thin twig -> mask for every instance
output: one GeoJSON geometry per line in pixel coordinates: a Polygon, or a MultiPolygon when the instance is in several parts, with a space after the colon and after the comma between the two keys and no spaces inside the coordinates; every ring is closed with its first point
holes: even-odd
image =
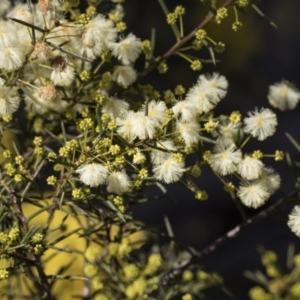
{"type": "Polygon", "coordinates": [[[198,262],[198,259],[206,256],[218,249],[222,245],[228,241],[236,237],[243,231],[251,225],[266,218],[276,211],[279,208],[288,202],[298,200],[298,195],[294,192],[292,194],[282,198],[272,205],[263,210],[251,218],[248,219],[231,230],[224,235],[218,238],[212,243],[199,252],[196,252],[193,256],[182,263],[182,264],[165,275],[162,281],[161,286],[166,286],[169,282],[171,280],[179,276],[185,269],[194,264],[198,262]]]}
{"type": "MultiPolygon", "coordinates": [[[[170,56],[176,53],[178,49],[194,37],[196,32],[203,27],[211,20],[212,20],[214,16],[211,12],[206,15],[206,16],[201,23],[188,34],[176,43],[163,55],[152,64],[148,67],[143,70],[139,75],[137,80],[138,80],[144,77],[154,69],[160,63],[166,59],[170,56]]],[[[226,0],[220,7],[220,8],[229,6],[233,4],[235,0],[226,0]]]]}
{"type": "MultiPolygon", "coordinates": [[[[43,299],[50,300],[54,300],[53,296],[51,294],[51,290],[45,273],[44,272],[41,261],[40,257],[38,255],[34,255],[32,260],[30,261],[26,261],[27,267],[27,274],[34,283],[38,290],[39,290],[41,298],[43,299]],[[38,272],[39,278],[37,278],[36,274],[35,276],[31,269],[33,265],[35,266],[38,272]]],[[[16,192],[12,189],[10,192],[13,204],[17,205],[16,206],[16,212],[19,219],[26,234],[29,230],[29,228],[27,220],[23,212],[21,198],[17,196],[16,192]]]]}

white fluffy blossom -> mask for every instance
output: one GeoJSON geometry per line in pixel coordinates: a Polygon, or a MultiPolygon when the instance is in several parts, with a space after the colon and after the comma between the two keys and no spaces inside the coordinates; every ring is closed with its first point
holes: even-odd
{"type": "Polygon", "coordinates": [[[256,208],[264,204],[271,194],[267,189],[265,185],[261,181],[257,180],[254,180],[256,181],[246,183],[242,185],[238,188],[237,194],[240,199],[245,206],[250,207],[256,208]]]}
{"type": "Polygon", "coordinates": [[[159,126],[163,116],[165,115],[161,113],[165,109],[165,105],[161,105],[160,102],[150,101],[148,108],[148,116],[145,115],[145,108],[138,112],[130,111],[117,118],[117,123],[118,127],[117,132],[125,138],[129,139],[131,141],[137,138],[142,140],[150,138],[153,138],[158,126],[159,126]]]}
{"type": "MultiPolygon", "coordinates": [[[[31,12],[29,11],[28,6],[27,4],[17,4],[7,15],[7,17],[18,19],[30,24],[34,23],[33,22],[33,16],[31,12]]],[[[20,28],[24,26],[26,26],[19,23],[17,23],[16,26],[20,28]]]]}
{"type": "MultiPolygon", "coordinates": [[[[21,49],[24,56],[24,57],[32,51],[33,47],[32,42],[32,38],[26,26],[24,26],[20,28],[17,33],[18,33],[18,42],[17,44],[21,49]]],[[[41,33],[37,32],[36,34],[36,38],[38,39],[41,33]]]]}
{"type": "Polygon", "coordinates": [[[243,132],[241,129],[241,123],[235,124],[231,123],[229,120],[225,120],[221,122],[220,122],[218,126],[218,131],[222,138],[225,138],[230,139],[235,142],[236,142],[239,137],[240,140],[243,136],[243,132]]]}
{"type": "Polygon", "coordinates": [[[156,129],[158,125],[157,121],[149,116],[146,116],[144,112],[136,112],[133,117],[133,118],[131,122],[131,135],[133,139],[138,138],[142,140],[149,138],[152,139],[155,133],[156,129]]]}
{"type": "MultiPolygon", "coordinates": [[[[152,100],[147,104],[148,108],[148,116],[158,124],[159,124],[163,123],[166,117],[165,115],[167,108],[164,102],[162,101],[158,101],[152,100]]],[[[140,111],[145,113],[146,110],[145,103],[140,111]]]]}
{"type": "Polygon", "coordinates": [[[188,101],[193,108],[195,112],[195,113],[199,114],[206,113],[212,110],[216,105],[219,102],[220,98],[216,97],[213,96],[213,94],[210,89],[206,88],[204,88],[200,85],[197,84],[189,90],[186,97],[186,101],[188,101]]]}
{"type": "Polygon", "coordinates": [[[223,99],[227,93],[228,83],[227,79],[223,76],[218,74],[219,73],[214,73],[211,75],[200,75],[198,80],[197,85],[201,86],[205,89],[209,89],[212,94],[213,94],[215,98],[223,99]]]}
{"type": "Polygon", "coordinates": [[[112,97],[110,97],[105,103],[102,108],[102,112],[110,116],[110,118],[114,120],[119,117],[125,114],[128,109],[129,105],[126,101],[122,100],[112,97]]]}
{"type": "Polygon", "coordinates": [[[263,168],[263,164],[260,160],[247,155],[246,155],[243,160],[239,163],[237,167],[237,171],[242,177],[243,178],[247,180],[252,180],[256,179],[262,174],[263,168]]]}
{"type": "Polygon", "coordinates": [[[269,197],[280,187],[280,176],[271,168],[263,167],[262,172],[258,179],[247,182],[241,185],[238,189],[237,195],[238,195],[244,205],[251,207],[256,208],[264,204],[269,197]]]}
{"type": "Polygon", "coordinates": [[[275,172],[272,168],[268,167],[264,167],[261,175],[259,178],[261,181],[266,187],[269,193],[270,192],[272,194],[277,190],[279,189],[281,183],[281,179],[279,174],[275,172]]]}
{"type": "MultiPolygon", "coordinates": [[[[98,42],[104,41],[106,37],[105,35],[109,30],[111,27],[111,22],[106,19],[104,15],[99,14],[96,16],[87,23],[84,27],[83,35],[82,36],[82,40],[84,43],[92,45],[98,42]]],[[[117,38],[116,37],[116,34],[115,34],[113,39],[117,38]]]]}
{"type": "Polygon", "coordinates": [[[11,6],[11,1],[7,0],[1,0],[0,11],[0,17],[1,17],[7,12],[8,12],[11,6]]]}
{"type": "Polygon", "coordinates": [[[232,141],[225,139],[227,140],[221,139],[215,147],[213,153],[214,154],[211,154],[209,159],[209,163],[212,169],[217,173],[221,175],[226,175],[234,173],[237,169],[237,165],[241,162],[242,156],[242,155],[241,151],[236,148],[235,144],[231,142],[232,141]]]}
{"type": "Polygon", "coordinates": [[[73,81],[75,76],[74,69],[72,66],[70,66],[66,58],[61,56],[58,56],[51,61],[51,66],[53,69],[52,73],[51,73],[50,77],[54,85],[61,86],[69,86],[73,81]]]}
{"type": "Polygon", "coordinates": [[[190,89],[187,94],[186,100],[192,103],[197,113],[206,113],[213,109],[220,100],[224,98],[227,92],[228,83],[225,77],[216,73],[211,74],[213,75],[200,75],[198,80],[195,86],[190,89]]]}
{"type": "Polygon", "coordinates": [[[17,89],[4,86],[5,85],[0,85],[0,117],[1,117],[7,114],[11,114],[17,110],[19,106],[20,102],[20,97],[19,97],[17,89]]]}
{"type": "Polygon", "coordinates": [[[200,125],[194,120],[189,121],[191,122],[182,122],[180,121],[176,122],[176,130],[180,135],[183,139],[185,143],[188,147],[195,143],[197,143],[200,139],[200,125]]]}
{"type": "Polygon", "coordinates": [[[137,76],[137,74],[135,70],[130,66],[116,66],[113,73],[112,78],[112,80],[116,82],[116,83],[124,88],[126,88],[130,85],[136,80],[137,76]]]}
{"type": "Polygon", "coordinates": [[[5,21],[0,21],[0,47],[3,48],[8,47],[14,45],[16,45],[18,41],[17,36],[17,31],[15,27],[12,23],[5,21]]]}
{"type": "Polygon", "coordinates": [[[115,41],[117,37],[117,32],[113,24],[110,20],[105,19],[103,15],[99,14],[91,20],[85,26],[81,38],[81,43],[80,48],[81,54],[85,54],[89,59],[94,59],[101,54],[104,47],[109,45],[115,41]]]}
{"type": "Polygon", "coordinates": [[[80,55],[81,55],[92,61],[98,57],[99,57],[102,52],[104,48],[104,44],[102,42],[98,42],[92,41],[88,43],[83,41],[86,39],[83,39],[82,42],[83,43],[79,46],[78,46],[80,50],[80,55]]]}
{"type": "Polygon", "coordinates": [[[128,176],[124,170],[120,171],[114,172],[112,172],[107,179],[107,191],[111,193],[121,194],[125,192],[129,189],[130,185],[130,181],[128,176]]]}
{"type": "Polygon", "coordinates": [[[103,165],[98,163],[90,163],[92,164],[87,164],[82,166],[78,168],[75,172],[78,173],[82,182],[87,185],[93,187],[97,186],[101,184],[104,184],[107,178],[108,174],[107,168],[103,165]]]}
{"type": "Polygon", "coordinates": [[[268,98],[270,105],[281,110],[281,111],[290,110],[294,109],[297,105],[300,98],[300,93],[298,89],[291,83],[287,81],[283,80],[282,82],[276,83],[270,86],[269,89],[268,98]]]}
{"type": "Polygon", "coordinates": [[[196,113],[195,108],[193,105],[190,101],[184,100],[185,101],[180,101],[175,104],[172,108],[173,114],[174,112],[175,117],[178,117],[181,121],[186,122],[190,121],[190,120],[195,118],[197,111],[196,113]]]}
{"type": "Polygon", "coordinates": [[[252,136],[257,138],[261,141],[274,134],[276,130],[277,122],[277,118],[275,114],[270,109],[266,109],[262,108],[259,112],[256,108],[256,110],[248,113],[249,117],[245,118],[244,121],[245,126],[244,128],[244,132],[251,134],[252,136]]]}
{"type": "Polygon", "coordinates": [[[62,112],[65,108],[65,104],[67,103],[62,101],[60,96],[55,87],[51,84],[47,84],[38,88],[33,94],[34,99],[28,96],[25,96],[26,108],[26,110],[35,113],[43,114],[44,113],[50,109],[58,112],[62,112]]]}
{"type": "Polygon", "coordinates": [[[163,150],[155,149],[157,148],[152,148],[151,153],[151,160],[154,165],[157,165],[162,163],[169,158],[172,154],[172,152],[176,151],[177,149],[174,144],[173,141],[169,140],[160,140],[156,142],[156,147],[161,149],[163,150]]]}
{"type": "Polygon", "coordinates": [[[170,157],[159,164],[155,165],[153,169],[154,175],[157,179],[163,182],[168,183],[175,182],[179,180],[183,174],[185,170],[184,167],[184,163],[176,161],[173,156],[170,156],[170,157]]]}
{"type": "Polygon", "coordinates": [[[123,115],[121,117],[117,118],[116,122],[118,127],[117,132],[123,137],[131,141],[134,139],[132,132],[132,123],[136,113],[133,111],[131,110],[129,111],[123,115]]]}
{"type": "Polygon", "coordinates": [[[47,16],[47,13],[53,10],[53,5],[51,0],[39,0],[36,6],[37,8],[45,18],[46,14],[47,16]]]}
{"type": "Polygon", "coordinates": [[[134,62],[138,57],[141,52],[141,41],[136,36],[131,33],[129,34],[128,34],[126,38],[122,39],[119,43],[111,43],[110,46],[113,55],[118,58],[119,62],[120,60],[123,65],[128,65],[134,62]]]}
{"type": "Polygon", "coordinates": [[[8,46],[10,47],[6,47],[0,48],[0,69],[3,69],[9,71],[15,70],[20,68],[23,64],[25,60],[25,56],[23,54],[22,49],[21,47],[13,46],[8,46]]]}
{"type": "Polygon", "coordinates": [[[57,70],[53,70],[50,76],[51,79],[54,84],[54,85],[61,86],[68,86],[73,82],[75,74],[74,71],[73,67],[69,66],[68,66],[63,70],[61,71],[57,70]]]}
{"type": "Polygon", "coordinates": [[[287,223],[291,230],[293,232],[298,236],[300,237],[300,206],[298,205],[299,206],[295,206],[289,216],[289,218],[288,223],[287,223]]]}
{"type": "MultiPolygon", "coordinates": [[[[47,36],[47,40],[56,45],[59,46],[63,44],[63,49],[72,52],[78,52],[75,54],[81,54],[80,50],[84,48],[81,44],[80,35],[81,31],[80,31],[79,27],[74,26],[70,25],[68,21],[64,18],[59,20],[61,25],[54,28],[47,36]]],[[[56,55],[65,55],[60,50],[56,49],[55,52],[56,55]]],[[[35,15],[40,15],[41,19],[43,20],[42,14],[40,13],[35,15]]],[[[50,16],[50,14],[47,15],[50,16]]]]}
{"type": "Polygon", "coordinates": [[[47,43],[43,42],[37,42],[34,47],[34,51],[31,53],[30,58],[33,59],[38,59],[42,61],[45,61],[49,59],[51,55],[51,49],[48,45],[47,43]]]}

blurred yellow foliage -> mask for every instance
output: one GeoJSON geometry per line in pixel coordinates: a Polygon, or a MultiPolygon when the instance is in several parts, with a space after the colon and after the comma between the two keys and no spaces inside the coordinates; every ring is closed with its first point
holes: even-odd
{"type": "MultiPolygon", "coordinates": [[[[98,242],[91,242],[88,246],[86,237],[80,236],[89,225],[89,222],[84,215],[78,216],[72,215],[56,209],[53,216],[50,220],[49,230],[53,232],[48,233],[46,241],[43,245],[50,245],[55,240],[63,236],[67,237],[54,244],[56,248],[50,248],[42,255],[41,260],[44,267],[44,271],[47,276],[60,274],[70,276],[77,276],[72,280],[56,279],[51,293],[58,299],[72,299],[72,296],[83,296],[84,286],[85,283],[90,286],[89,278],[85,280],[86,276],[91,275],[86,271],[91,255],[91,248],[98,257],[104,251],[108,252],[98,243],[106,243],[91,235],[91,239],[98,242]]],[[[146,236],[145,232],[140,230],[135,232],[134,225],[130,225],[133,233],[130,233],[121,240],[122,245],[129,245],[130,251],[138,248],[145,243],[146,236]]],[[[35,285],[24,275],[22,279],[24,284],[20,287],[20,282],[13,282],[11,277],[6,280],[1,281],[0,286],[8,284],[7,280],[12,287],[16,287],[25,294],[35,285]]],[[[49,212],[45,211],[36,216],[29,222],[29,226],[39,226],[42,230],[47,223],[49,218],[49,212]]],[[[23,207],[24,214],[27,218],[40,209],[39,207],[26,203],[23,207]]],[[[119,233],[119,227],[113,224],[110,231],[110,237],[113,241],[119,233]]],[[[98,278],[103,278],[107,277],[104,271],[96,268],[98,278]]],[[[44,206],[51,204],[50,200],[38,203],[44,206]]],[[[2,296],[1,300],[9,299],[2,296]]],[[[105,247],[109,249],[109,244],[105,247]]],[[[36,269],[32,271],[36,274],[36,269]]]]}

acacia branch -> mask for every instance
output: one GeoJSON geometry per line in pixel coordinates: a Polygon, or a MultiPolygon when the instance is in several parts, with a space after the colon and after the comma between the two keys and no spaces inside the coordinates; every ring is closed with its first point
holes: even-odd
{"type": "MultiPolygon", "coordinates": [[[[148,67],[143,70],[138,76],[138,80],[144,77],[154,69],[161,62],[177,52],[177,50],[195,36],[195,34],[198,30],[202,28],[210,21],[214,18],[214,13],[213,15],[210,11],[198,26],[193,29],[189,34],[182,38],[176,43],[166,52],[148,67]]],[[[236,1],[234,0],[226,0],[219,8],[227,7],[231,5],[236,1]]]]}
{"type": "MultiPolygon", "coordinates": [[[[32,259],[21,258],[26,260],[27,269],[27,273],[26,273],[33,282],[39,291],[40,295],[43,299],[50,300],[55,300],[51,294],[51,289],[46,276],[43,269],[41,260],[39,255],[33,255],[32,259]],[[38,274],[38,276],[35,275],[32,270],[32,266],[36,267],[38,274]]],[[[22,207],[22,198],[18,197],[15,191],[11,189],[10,193],[12,202],[16,207],[16,213],[19,219],[19,221],[22,226],[25,233],[26,234],[29,230],[27,219],[24,214],[22,207]]],[[[37,175],[39,171],[35,171],[35,176],[37,175]]],[[[41,166],[42,168],[42,163],[41,166]]]]}
{"type": "Polygon", "coordinates": [[[169,282],[177,277],[182,274],[185,269],[194,264],[198,262],[198,259],[202,258],[208,255],[216,250],[228,241],[236,237],[243,231],[253,224],[266,218],[269,216],[282,206],[289,202],[293,202],[300,199],[297,193],[293,192],[292,194],[282,198],[277,201],[277,202],[258,213],[254,216],[248,219],[235,227],[222,236],[216,239],[216,240],[199,252],[197,252],[190,258],[186,260],[180,265],[176,268],[171,271],[167,274],[166,274],[162,280],[161,287],[166,286],[169,282]]]}

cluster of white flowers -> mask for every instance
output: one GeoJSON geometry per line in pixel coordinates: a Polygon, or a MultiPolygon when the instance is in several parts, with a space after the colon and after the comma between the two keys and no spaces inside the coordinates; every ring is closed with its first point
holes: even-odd
{"type": "MultiPolygon", "coordinates": [[[[81,182],[91,187],[106,184],[108,193],[121,194],[128,191],[134,176],[130,179],[127,173],[125,155],[132,155],[131,167],[135,168],[135,173],[144,168],[142,174],[136,176],[142,180],[150,170],[156,180],[166,183],[179,181],[190,168],[185,166],[185,156],[199,147],[207,137],[202,132],[210,133],[216,145],[207,161],[212,170],[219,176],[236,175],[242,184],[235,191],[244,204],[255,208],[263,204],[266,200],[279,186],[280,178],[276,173],[265,167],[261,160],[241,151],[244,144],[251,135],[261,141],[274,134],[277,124],[277,117],[270,109],[264,108],[250,112],[242,123],[240,119],[232,120],[228,116],[213,117],[213,109],[227,95],[228,83],[225,77],[217,73],[200,75],[195,85],[179,98],[167,103],[160,98],[154,100],[145,95],[146,101],[138,107],[132,108],[124,93],[120,98],[110,93],[113,82],[125,89],[135,82],[138,75],[134,68],[134,64],[142,52],[142,41],[132,33],[125,36],[119,34],[114,22],[101,14],[94,13],[82,21],[70,22],[59,13],[61,8],[59,2],[47,1],[39,1],[29,9],[27,5],[17,4],[7,13],[7,2],[0,13],[5,17],[0,23],[0,67],[2,74],[0,89],[0,117],[15,112],[18,108],[21,100],[17,88],[12,87],[15,82],[23,93],[27,111],[34,115],[41,115],[48,112],[65,113],[70,110],[72,115],[81,114],[83,118],[89,116],[91,110],[95,109],[94,94],[98,92],[97,109],[97,130],[102,126],[109,126],[111,141],[117,136],[137,150],[130,154],[119,146],[115,149],[115,145],[103,152],[112,159],[123,150],[118,161],[108,166],[97,163],[83,163],[76,170],[81,182]],[[110,58],[110,70],[104,74],[100,88],[95,86],[93,78],[105,62],[110,58]],[[100,65],[95,68],[92,62],[100,59],[100,65]]],[[[281,109],[294,107],[299,99],[299,92],[286,82],[270,87],[269,99],[270,103],[281,109]]],[[[90,128],[94,124],[92,119],[85,124],[83,119],[82,128],[90,128]]],[[[123,12],[117,4],[115,12],[122,19],[123,12]]],[[[100,151],[96,161],[107,161],[100,151]]]]}
{"type": "Polygon", "coordinates": [[[228,83],[225,77],[218,74],[219,73],[214,73],[211,75],[200,75],[198,80],[195,86],[191,88],[187,94],[186,99],[182,101],[177,103],[172,109],[175,115],[180,117],[182,122],[188,122],[191,120],[204,113],[207,113],[213,109],[220,100],[224,98],[227,92],[228,83]]]}
{"type": "Polygon", "coordinates": [[[240,199],[245,206],[256,208],[264,204],[269,197],[280,187],[281,180],[279,174],[275,173],[273,169],[264,167],[261,174],[257,179],[253,180],[245,181],[240,185],[238,189],[237,194],[240,199]]]}
{"type": "MultiPolygon", "coordinates": [[[[61,10],[59,2],[47,1],[40,1],[36,4],[30,4],[31,8],[29,11],[28,4],[17,4],[11,8],[10,1],[1,1],[0,19],[0,67],[6,80],[10,78],[8,73],[19,69],[19,80],[23,79],[21,87],[25,93],[26,109],[35,114],[42,114],[49,110],[61,112],[69,106],[61,99],[72,94],[73,87],[79,85],[78,74],[85,70],[89,71],[92,66],[91,62],[100,57],[103,52],[108,50],[123,64],[116,66],[111,79],[122,87],[126,88],[136,80],[137,74],[132,65],[141,54],[141,42],[132,32],[126,38],[120,37],[117,43],[118,35],[114,23],[103,15],[97,14],[84,24],[76,22],[69,22],[60,16],[58,23],[56,13],[61,10]],[[67,87],[62,94],[60,86],[67,87]],[[31,29],[31,24],[40,30],[31,29]]],[[[17,110],[19,103],[7,97],[6,103],[1,105],[0,116],[11,113],[17,110]]],[[[12,83],[7,81],[8,85],[12,83]]]]}
{"type": "Polygon", "coordinates": [[[256,110],[254,112],[250,112],[248,117],[244,119],[245,126],[243,131],[250,134],[254,137],[261,141],[266,139],[267,137],[272,136],[275,132],[277,124],[277,118],[275,114],[269,109],[261,109],[260,111],[256,110]]]}
{"type": "Polygon", "coordinates": [[[129,189],[130,185],[130,181],[128,176],[125,171],[126,170],[111,172],[110,174],[107,169],[103,164],[97,163],[90,163],[79,167],[76,171],[79,175],[81,181],[87,185],[92,187],[96,187],[103,184],[107,183],[107,191],[112,193],[121,194],[125,192],[129,189]]]}
{"type": "MultiPolygon", "coordinates": [[[[250,208],[259,208],[280,188],[281,178],[273,169],[265,165],[263,158],[272,157],[276,160],[283,160],[284,153],[278,150],[274,154],[265,154],[258,150],[251,153],[246,150],[246,145],[254,139],[263,141],[275,134],[278,123],[275,113],[270,108],[256,108],[244,117],[237,110],[228,115],[215,116],[214,109],[226,97],[229,85],[227,79],[218,73],[200,74],[195,84],[186,90],[181,84],[160,92],[152,85],[143,83],[144,76],[156,68],[162,75],[167,69],[166,61],[169,55],[177,54],[191,60],[180,51],[199,48],[200,44],[205,44],[208,37],[202,28],[197,31],[191,47],[181,48],[189,39],[182,38],[164,56],[156,56],[153,39],[143,41],[132,33],[123,33],[126,29],[122,0],[110,0],[104,13],[101,0],[88,0],[85,11],[80,11],[81,1],[47,0],[26,1],[24,5],[18,0],[1,0],[0,7],[0,134],[11,131],[26,137],[21,148],[15,142],[13,151],[2,145],[0,173],[6,204],[11,202],[11,190],[20,191],[25,201],[35,201],[30,195],[39,195],[32,180],[45,181],[53,192],[53,210],[71,206],[73,212],[84,211],[91,221],[99,214],[103,223],[109,244],[101,246],[110,257],[116,256],[124,266],[127,288],[117,291],[118,296],[125,293],[130,299],[143,294],[129,292],[132,286],[145,292],[144,298],[157,291],[151,285],[150,289],[140,288],[140,279],[149,279],[153,275],[155,286],[160,275],[149,270],[162,262],[160,255],[155,249],[154,259],[149,259],[145,270],[135,267],[136,276],[127,276],[132,270],[130,251],[134,250],[123,234],[136,232],[131,227],[130,207],[144,201],[143,188],[156,184],[164,192],[163,185],[179,182],[191,191],[197,200],[207,200],[207,192],[198,188],[194,178],[201,176],[202,168],[209,168],[233,199],[250,208]],[[144,60],[144,69],[137,73],[138,61],[144,60]],[[45,164],[53,169],[53,173],[43,172],[45,164]],[[116,226],[118,233],[110,232],[116,226]],[[59,198],[59,206],[54,203],[59,198]],[[127,224],[120,223],[126,219],[127,224]]],[[[269,87],[268,100],[273,107],[282,110],[294,109],[299,102],[300,93],[294,85],[284,80],[269,87]]],[[[300,206],[296,206],[290,215],[288,223],[293,232],[300,236],[300,206]]],[[[96,278],[98,256],[94,252],[92,261],[88,259],[90,270],[84,269],[84,275],[96,278]]],[[[181,25],[185,7],[177,6],[174,13],[168,14],[167,19],[170,24],[179,16],[181,25]]],[[[45,251],[41,239],[31,247],[35,255],[41,255],[45,251]]],[[[191,68],[197,72],[203,62],[196,59],[191,64],[191,68]]],[[[91,291],[102,299],[99,281],[91,291]]],[[[216,13],[226,13],[226,2],[216,13]]],[[[95,232],[90,228],[86,234],[91,242],[89,232],[95,232]]],[[[45,202],[42,195],[36,200],[45,202]]],[[[217,43],[216,48],[222,48],[222,43],[217,43]]],[[[94,230],[99,230],[97,223],[94,230]]]]}
{"type": "Polygon", "coordinates": [[[236,172],[237,168],[237,165],[241,162],[242,156],[242,154],[240,150],[236,148],[235,144],[233,143],[228,139],[221,139],[215,147],[213,153],[210,157],[209,162],[212,169],[217,173],[224,176],[236,172]]]}
{"type": "Polygon", "coordinates": [[[208,161],[213,171],[222,176],[236,174],[241,181],[240,185],[237,190],[237,195],[245,206],[256,208],[264,204],[267,199],[280,187],[280,176],[271,169],[264,166],[263,162],[259,159],[251,156],[247,154],[243,154],[236,143],[237,141],[237,134],[242,137],[246,134],[256,138],[261,141],[274,134],[277,126],[277,119],[275,114],[269,109],[256,110],[248,113],[248,117],[244,118],[244,125],[240,122],[233,124],[222,122],[219,126],[219,138],[215,147],[212,153],[209,157],[208,161]]]}
{"type": "MultiPolygon", "coordinates": [[[[109,99],[104,106],[103,110],[113,119],[117,122],[117,132],[131,143],[137,140],[153,140],[170,122],[175,130],[167,135],[171,137],[178,136],[183,140],[185,147],[192,147],[200,141],[202,128],[199,121],[201,117],[210,112],[221,99],[226,95],[228,84],[224,76],[215,73],[211,75],[200,75],[196,85],[189,90],[185,99],[175,103],[171,108],[174,115],[170,120],[166,118],[168,109],[164,102],[151,100],[144,104],[140,110],[136,111],[130,110],[123,100],[109,99]],[[118,113],[113,111],[111,107],[113,101],[119,101],[118,113]]],[[[243,122],[230,122],[227,117],[215,122],[210,116],[208,121],[214,126],[213,134],[217,139],[217,143],[209,159],[209,163],[214,172],[222,176],[237,174],[241,177],[241,186],[237,189],[237,193],[244,205],[256,208],[263,204],[280,185],[280,177],[272,170],[266,168],[261,160],[246,154],[244,156],[236,142],[239,135],[239,143],[245,134],[256,138],[261,141],[274,134],[277,124],[276,115],[269,109],[262,109],[249,112],[249,116],[245,118],[243,122]]],[[[183,162],[176,160],[174,155],[178,150],[172,139],[159,139],[151,151],[152,170],[155,178],[160,181],[167,183],[175,182],[179,180],[186,170],[183,162]]]]}
{"type": "MultiPolygon", "coordinates": [[[[270,105],[282,111],[290,110],[295,109],[299,101],[300,97],[300,93],[298,89],[295,85],[290,82],[286,80],[283,80],[274,84],[269,87],[269,91],[268,98],[270,105]]],[[[289,216],[288,225],[295,234],[300,237],[300,206],[295,206],[289,216]]],[[[276,181],[276,179],[272,182],[276,181]]]]}
{"type": "MultiPolygon", "coordinates": [[[[295,85],[290,82],[286,80],[283,80],[274,84],[269,87],[269,91],[268,98],[270,105],[282,111],[290,110],[295,109],[300,99],[300,93],[298,89],[295,85]]],[[[288,225],[295,234],[300,237],[300,206],[295,206],[289,216],[288,225]]]]}
{"type": "Polygon", "coordinates": [[[277,108],[282,111],[295,109],[297,105],[300,98],[300,93],[298,89],[291,83],[285,80],[283,80],[283,81],[270,86],[269,89],[268,99],[270,104],[271,105],[276,108],[277,108]]]}

